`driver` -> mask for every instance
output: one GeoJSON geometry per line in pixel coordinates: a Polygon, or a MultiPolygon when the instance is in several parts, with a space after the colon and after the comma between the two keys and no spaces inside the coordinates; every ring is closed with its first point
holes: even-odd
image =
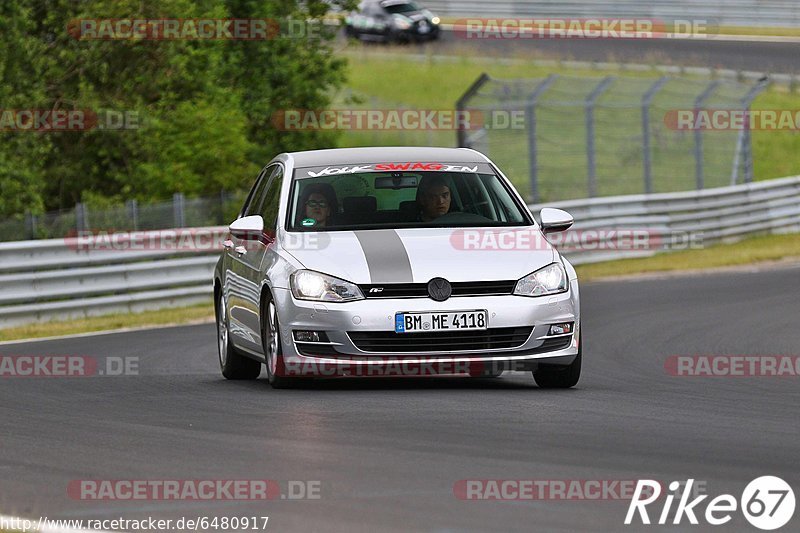
{"type": "Polygon", "coordinates": [[[443,178],[438,176],[434,176],[427,179],[422,179],[418,187],[416,200],[420,210],[420,220],[424,222],[430,222],[449,212],[451,205],[451,192],[449,187],[443,178]]]}

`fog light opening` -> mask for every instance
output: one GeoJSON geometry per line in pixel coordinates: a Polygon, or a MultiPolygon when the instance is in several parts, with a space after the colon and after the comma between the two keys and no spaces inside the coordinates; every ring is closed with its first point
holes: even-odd
{"type": "Polygon", "coordinates": [[[316,331],[295,330],[294,333],[295,340],[298,342],[320,342],[323,337],[324,337],[324,333],[320,334],[320,332],[316,331]]]}
{"type": "Polygon", "coordinates": [[[573,331],[573,322],[568,322],[564,323],[559,323],[550,325],[548,336],[560,335],[571,334],[573,331]]]}

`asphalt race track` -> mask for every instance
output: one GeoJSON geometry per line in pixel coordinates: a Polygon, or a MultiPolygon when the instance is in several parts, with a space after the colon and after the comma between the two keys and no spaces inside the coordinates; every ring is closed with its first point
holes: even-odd
{"type": "MultiPolygon", "coordinates": [[[[585,61],[678,65],[740,70],[768,73],[800,74],[800,42],[740,42],[718,38],[684,40],[678,39],[467,39],[455,32],[443,31],[440,40],[428,45],[434,53],[523,58],[527,57],[585,61]]],[[[370,45],[378,49],[383,45],[370,45]]]]}
{"type": "MultiPolygon", "coordinates": [[[[466,479],[625,480],[651,478],[667,482],[692,478],[704,481],[709,495],[732,493],[737,499],[750,479],[769,474],[780,476],[796,489],[800,484],[799,377],[674,377],[664,371],[668,355],[799,354],[800,266],[770,270],[663,279],[586,284],[583,288],[584,374],[577,388],[564,391],[538,390],[529,374],[507,374],[498,379],[404,378],[374,381],[328,380],[300,390],[272,391],[263,376],[256,382],[228,382],[217,370],[214,325],[201,325],[0,346],[2,355],[67,354],[139,358],[139,376],[66,378],[1,378],[0,514],[30,517],[73,518],[240,516],[270,516],[268,531],[588,531],[607,530],[756,531],[738,512],[724,528],[705,526],[623,526],[626,501],[464,501],[454,496],[454,483],[466,479]],[[320,480],[320,499],[270,502],[80,501],[67,496],[68,482],[83,479],[225,479],[320,480]]],[[[796,530],[796,517],[784,530],[796,530]]]]}

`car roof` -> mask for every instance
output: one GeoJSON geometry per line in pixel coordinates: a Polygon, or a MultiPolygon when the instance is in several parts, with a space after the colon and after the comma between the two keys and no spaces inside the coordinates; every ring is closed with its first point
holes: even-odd
{"type": "Polygon", "coordinates": [[[488,159],[482,154],[473,150],[456,148],[422,147],[409,147],[371,147],[330,149],[295,152],[287,154],[294,159],[294,166],[298,168],[334,165],[359,164],[370,164],[390,162],[435,162],[458,163],[488,163],[488,159]]]}

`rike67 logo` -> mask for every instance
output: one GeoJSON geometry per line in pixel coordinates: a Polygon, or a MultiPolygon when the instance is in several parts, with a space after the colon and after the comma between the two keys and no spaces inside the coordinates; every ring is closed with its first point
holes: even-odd
{"type": "MultiPolygon", "coordinates": [[[[745,488],[739,500],[729,494],[723,494],[715,497],[706,503],[704,512],[701,512],[702,504],[709,495],[700,495],[690,501],[694,479],[690,479],[684,484],[674,481],[668,485],[670,493],[664,499],[663,507],[655,522],[660,525],[667,524],[671,514],[673,501],[678,498],[671,525],[681,524],[684,517],[690,524],[697,525],[699,515],[707,523],[714,526],[726,524],[732,520],[733,514],[739,509],[750,524],[761,530],[775,530],[787,524],[794,514],[796,501],[792,487],[782,479],[774,476],[762,476],[751,481],[745,488]],[[683,493],[676,493],[683,486],[683,493]]],[[[629,525],[635,521],[637,515],[642,524],[651,524],[651,520],[647,507],[657,501],[662,495],[662,485],[656,480],[639,480],[630,503],[624,524],[629,525]]]]}

